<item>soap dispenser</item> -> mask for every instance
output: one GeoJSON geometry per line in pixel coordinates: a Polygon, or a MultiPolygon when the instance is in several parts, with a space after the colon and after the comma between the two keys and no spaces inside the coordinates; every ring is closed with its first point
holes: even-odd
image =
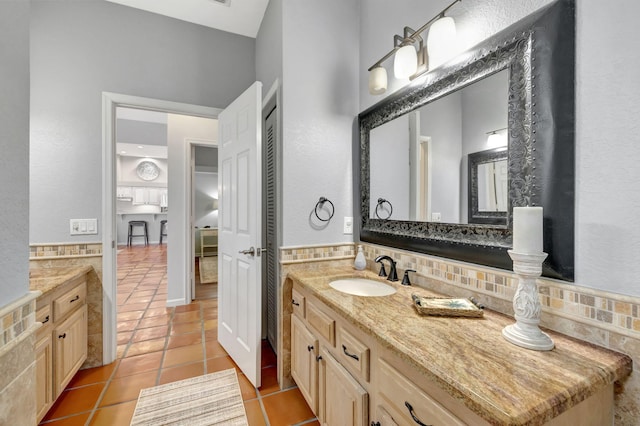
{"type": "Polygon", "coordinates": [[[362,245],[358,245],[357,248],[357,252],[354,263],[354,268],[358,270],[364,270],[366,267],[366,260],[363,252],[363,248],[362,245]]]}

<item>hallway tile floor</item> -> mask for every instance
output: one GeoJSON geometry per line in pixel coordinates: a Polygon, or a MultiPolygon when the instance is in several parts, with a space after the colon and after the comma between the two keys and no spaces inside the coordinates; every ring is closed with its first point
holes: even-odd
{"type": "MultiPolygon", "coordinates": [[[[117,361],[105,366],[80,370],[42,421],[40,425],[55,426],[96,425],[103,426],[129,425],[140,389],[226,369],[238,368],[217,340],[217,298],[198,299],[189,305],[172,308],[165,308],[167,289],[166,258],[166,245],[123,247],[118,254],[118,270],[117,361]]],[[[250,426],[319,425],[297,387],[282,390],[277,386],[276,357],[268,342],[262,341],[262,386],[256,389],[238,369],[238,377],[250,426]]],[[[212,295],[211,291],[197,289],[197,294],[212,295]]],[[[197,288],[211,285],[200,285],[196,277],[197,288]]]]}

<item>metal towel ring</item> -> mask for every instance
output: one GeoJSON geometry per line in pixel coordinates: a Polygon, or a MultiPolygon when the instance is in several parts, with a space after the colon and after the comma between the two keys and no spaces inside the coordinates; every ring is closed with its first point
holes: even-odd
{"type": "Polygon", "coordinates": [[[390,218],[392,214],[393,210],[392,204],[387,200],[383,198],[379,198],[375,209],[375,215],[380,219],[386,220],[390,218]],[[379,213],[378,212],[379,208],[385,203],[389,205],[389,213],[387,217],[380,217],[379,213]]]}
{"type": "Polygon", "coordinates": [[[332,218],[335,212],[335,208],[333,203],[328,199],[324,197],[320,197],[315,207],[314,212],[316,216],[320,221],[327,222],[332,218]],[[323,206],[325,202],[328,202],[331,206],[331,212],[328,218],[324,219],[319,216],[318,213],[318,209],[323,207],[323,206]]]}

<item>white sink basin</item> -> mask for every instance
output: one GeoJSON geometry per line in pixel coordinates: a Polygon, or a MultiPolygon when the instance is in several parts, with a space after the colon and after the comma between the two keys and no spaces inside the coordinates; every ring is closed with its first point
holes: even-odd
{"type": "Polygon", "coordinates": [[[396,289],[393,287],[382,282],[363,278],[348,278],[346,279],[341,279],[330,282],[329,285],[333,288],[341,292],[359,296],[387,296],[396,293],[396,289]]]}

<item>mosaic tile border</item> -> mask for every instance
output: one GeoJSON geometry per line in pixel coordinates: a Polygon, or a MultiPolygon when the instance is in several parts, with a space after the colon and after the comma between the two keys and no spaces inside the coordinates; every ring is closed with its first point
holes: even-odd
{"type": "Polygon", "coordinates": [[[352,258],[355,256],[355,245],[352,243],[341,243],[337,244],[300,246],[290,247],[282,247],[280,250],[280,264],[286,264],[319,261],[352,258]]]}
{"type": "Polygon", "coordinates": [[[30,292],[21,298],[0,309],[0,356],[8,351],[13,344],[19,342],[21,338],[28,336],[30,330],[36,323],[36,298],[41,294],[39,291],[30,292]]]}
{"type": "Polygon", "coordinates": [[[97,242],[93,243],[64,243],[30,244],[29,260],[40,259],[54,258],[77,257],[81,257],[102,256],[102,242],[97,242]]]}
{"type": "MultiPolygon", "coordinates": [[[[553,315],[570,316],[578,321],[591,323],[603,328],[638,338],[640,334],[640,298],[614,294],[540,277],[538,281],[542,310],[553,315]]],[[[517,286],[517,278],[515,274],[479,265],[467,264],[371,244],[362,243],[366,258],[370,260],[380,255],[388,255],[396,259],[399,269],[414,269],[418,274],[430,279],[434,279],[455,287],[482,294],[508,302],[509,307],[517,286]]],[[[496,306],[487,305],[493,309],[512,315],[512,311],[504,312],[496,306]]]]}

